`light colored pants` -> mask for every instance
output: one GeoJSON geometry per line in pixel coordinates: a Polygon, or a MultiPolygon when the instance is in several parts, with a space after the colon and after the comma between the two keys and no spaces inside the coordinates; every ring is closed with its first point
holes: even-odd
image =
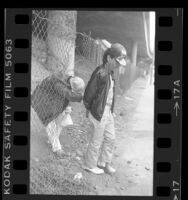
{"type": "Polygon", "coordinates": [[[106,163],[110,163],[112,159],[114,149],[115,139],[114,116],[113,118],[110,108],[110,106],[106,106],[104,112],[103,116],[101,120],[101,121],[96,120],[91,114],[89,114],[89,118],[93,124],[94,126],[94,131],[89,144],[86,155],[85,160],[86,167],[91,168],[93,168],[97,166],[97,164],[103,165],[106,163]]]}
{"type": "Polygon", "coordinates": [[[46,129],[48,136],[48,141],[52,146],[52,151],[55,152],[62,149],[62,147],[60,143],[59,137],[63,128],[63,127],[74,124],[71,118],[70,114],[72,111],[72,109],[69,105],[57,118],[52,121],[47,125],[46,129]]]}
{"type": "Polygon", "coordinates": [[[62,128],[63,127],[59,125],[56,121],[57,120],[55,120],[51,121],[47,126],[46,129],[48,136],[48,141],[52,146],[52,151],[55,152],[59,150],[61,150],[61,148],[62,148],[60,143],[59,138],[62,128]]]}

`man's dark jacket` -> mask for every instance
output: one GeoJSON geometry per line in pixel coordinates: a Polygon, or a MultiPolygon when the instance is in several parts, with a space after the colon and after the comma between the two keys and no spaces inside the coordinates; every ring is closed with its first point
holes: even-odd
{"type": "Polygon", "coordinates": [[[111,108],[112,114],[114,109],[115,95],[115,86],[114,73],[105,68],[104,65],[100,65],[102,66],[98,66],[92,74],[90,79],[85,90],[83,101],[85,106],[87,110],[89,110],[93,117],[99,121],[101,121],[101,119],[103,115],[106,104],[108,93],[111,85],[110,78],[110,73],[112,76],[112,80],[114,80],[113,95],[113,99],[111,108]]]}
{"type": "Polygon", "coordinates": [[[70,100],[71,101],[75,102],[79,102],[83,99],[81,94],[72,93],[70,85],[69,80],[68,78],[67,83],[65,83],[54,76],[50,76],[43,80],[41,84],[37,86],[33,93],[31,97],[31,104],[40,119],[45,126],[50,122],[59,116],[65,109],[68,105],[70,100]]]}

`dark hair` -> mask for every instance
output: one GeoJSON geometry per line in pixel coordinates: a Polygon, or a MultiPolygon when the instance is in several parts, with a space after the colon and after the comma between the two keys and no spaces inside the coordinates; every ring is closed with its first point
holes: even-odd
{"type": "Polygon", "coordinates": [[[108,48],[107,51],[106,49],[103,55],[103,64],[106,64],[107,62],[107,57],[108,55],[112,58],[116,57],[112,54],[111,49],[112,48],[108,48]]]}

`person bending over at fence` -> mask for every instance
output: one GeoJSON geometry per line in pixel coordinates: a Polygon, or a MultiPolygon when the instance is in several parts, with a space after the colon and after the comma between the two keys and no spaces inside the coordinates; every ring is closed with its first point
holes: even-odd
{"type": "Polygon", "coordinates": [[[126,49],[120,44],[112,44],[112,46],[104,52],[103,60],[103,64],[97,67],[91,76],[86,88],[84,95],[83,102],[86,108],[86,115],[94,125],[94,131],[89,144],[88,147],[85,158],[85,164],[84,168],[89,171],[95,174],[110,173],[114,173],[115,169],[111,167],[111,162],[113,154],[115,139],[114,116],[115,85],[114,74],[115,70],[119,70],[120,65],[126,65],[125,56],[126,58],[126,49]],[[99,149],[101,150],[99,155],[99,149]]]}
{"type": "Polygon", "coordinates": [[[72,123],[71,116],[70,118],[71,107],[69,106],[69,102],[80,102],[82,101],[84,89],[85,85],[83,80],[79,77],[73,76],[68,77],[66,81],[63,81],[53,74],[52,76],[47,78],[43,80],[41,84],[37,86],[33,93],[31,98],[32,100],[32,106],[45,127],[48,135],[48,141],[52,147],[52,151],[59,156],[64,155],[64,150],[63,150],[59,140],[59,137],[63,127],[72,123]]]}

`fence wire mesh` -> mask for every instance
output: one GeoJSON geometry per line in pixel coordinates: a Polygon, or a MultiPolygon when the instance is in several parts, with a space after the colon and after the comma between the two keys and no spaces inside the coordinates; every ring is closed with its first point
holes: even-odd
{"type": "MultiPolygon", "coordinates": [[[[85,33],[76,33],[76,11],[58,11],[36,10],[32,10],[32,50],[31,85],[31,121],[30,125],[31,129],[31,139],[34,143],[36,141],[32,138],[38,138],[37,140],[47,140],[46,125],[54,118],[51,118],[50,114],[55,113],[60,114],[64,108],[63,107],[62,103],[65,99],[64,92],[65,87],[69,86],[66,80],[68,76],[73,74],[77,70],[76,68],[80,60],[91,63],[96,67],[102,63],[102,58],[104,50],[95,40],[85,33]]],[[[66,176],[62,171],[54,175],[54,170],[50,170],[50,166],[54,167],[57,163],[56,159],[51,158],[48,160],[43,159],[39,162],[32,161],[30,167],[30,192],[33,194],[41,193],[39,194],[83,194],[84,184],[80,185],[75,185],[71,183],[71,178],[66,176]]],[[[31,155],[34,150],[36,144],[31,144],[31,155]]],[[[43,151],[42,146],[39,151],[43,151]]],[[[79,141],[79,137],[75,140],[79,141]]],[[[92,71],[95,69],[89,69],[92,71]]],[[[87,66],[92,66],[91,64],[87,66]]]]}
{"type": "Polygon", "coordinates": [[[99,40],[95,40],[88,35],[84,33],[77,33],[76,42],[76,47],[75,51],[77,55],[83,56],[84,58],[89,60],[89,61],[93,63],[97,66],[101,65],[102,63],[102,59],[105,48],[104,50],[101,45],[99,40]]]}
{"type": "MultiPolygon", "coordinates": [[[[74,73],[74,69],[76,65],[75,54],[79,56],[79,58],[86,59],[94,63],[96,67],[102,63],[103,48],[102,50],[101,46],[94,39],[87,35],[83,33],[76,33],[76,11],[57,11],[37,10],[33,10],[32,17],[32,77],[31,92],[33,96],[34,101],[32,101],[33,108],[40,107],[41,113],[38,113],[40,117],[42,110],[46,109],[44,104],[45,100],[42,96],[46,95],[46,98],[51,96],[53,98],[57,97],[56,84],[62,82],[66,85],[66,80],[67,76],[74,73]],[[62,79],[59,81],[56,79],[62,79]]],[[[58,99],[62,99],[62,94],[61,92],[58,99]]]]}

